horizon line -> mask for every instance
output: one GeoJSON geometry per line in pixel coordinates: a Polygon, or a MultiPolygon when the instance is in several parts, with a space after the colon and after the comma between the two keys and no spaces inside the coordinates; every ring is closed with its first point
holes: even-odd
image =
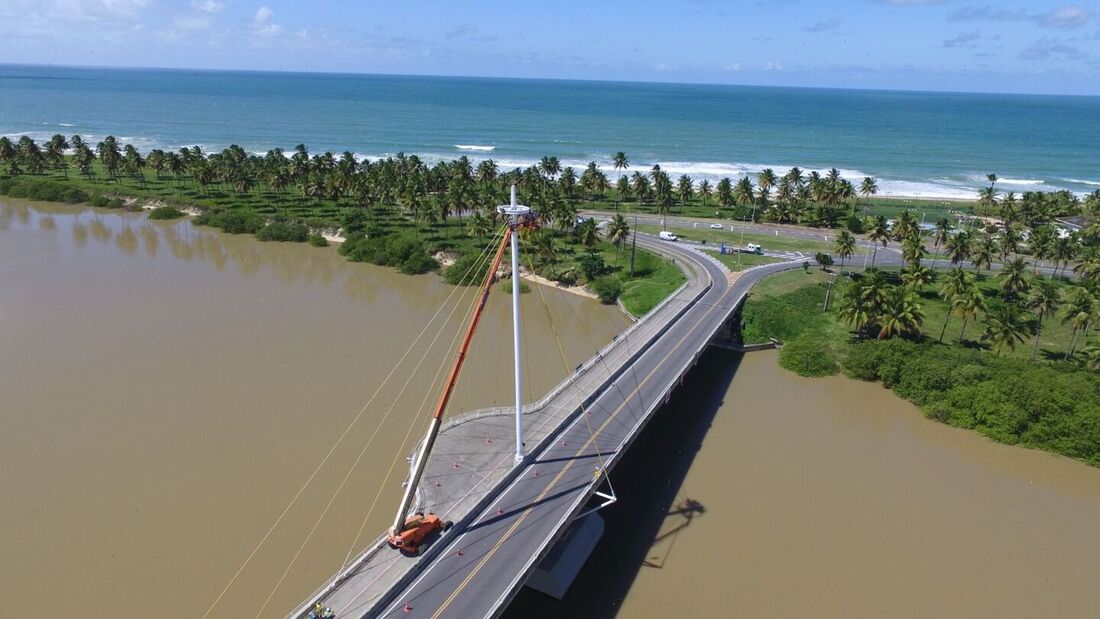
{"type": "Polygon", "coordinates": [[[56,68],[61,69],[137,71],[173,71],[219,73],[278,74],[332,76],[455,79],[478,79],[487,80],[608,84],[634,84],[676,86],[712,86],[738,88],[755,88],[770,89],[900,93],[952,95],[975,95],[1029,97],[1075,98],[1100,98],[1100,94],[1060,94],[1056,93],[996,92],[977,90],[958,90],[850,87],[828,86],[801,86],[719,82],[697,82],[579,78],[497,76],[487,75],[465,75],[363,72],[359,71],[320,71],[273,69],[218,68],[73,64],[61,63],[34,63],[0,62],[0,67],[56,68]]]}

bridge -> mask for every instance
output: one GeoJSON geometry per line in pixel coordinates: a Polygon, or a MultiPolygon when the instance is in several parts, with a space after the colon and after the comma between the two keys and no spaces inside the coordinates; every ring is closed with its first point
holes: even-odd
{"type": "Polygon", "coordinates": [[[433,449],[415,499],[419,510],[435,513],[455,524],[413,558],[388,548],[384,534],[287,617],[306,619],[316,602],[331,608],[338,617],[484,617],[498,615],[578,520],[613,500],[608,474],[711,343],[724,339],[752,285],[766,275],[800,266],[800,261],[764,265],[738,273],[730,273],[711,256],[689,247],[638,234],[638,245],[676,260],[687,276],[687,283],[581,366],[541,400],[525,405],[527,458],[517,464],[513,459],[513,407],[473,411],[445,424],[433,449]]]}

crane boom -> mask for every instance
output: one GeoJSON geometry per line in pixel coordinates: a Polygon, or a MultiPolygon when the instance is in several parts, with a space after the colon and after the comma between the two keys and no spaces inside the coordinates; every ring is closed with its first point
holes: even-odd
{"type": "Polygon", "coordinates": [[[504,235],[482,284],[477,306],[470,321],[438,402],[427,432],[416,456],[412,472],[404,491],[403,497],[388,536],[390,544],[397,548],[415,548],[419,540],[409,539],[402,535],[407,529],[407,514],[424,471],[429,453],[434,445],[443,417],[466,357],[470,344],[487,302],[490,289],[513,231],[509,229],[504,235]]]}

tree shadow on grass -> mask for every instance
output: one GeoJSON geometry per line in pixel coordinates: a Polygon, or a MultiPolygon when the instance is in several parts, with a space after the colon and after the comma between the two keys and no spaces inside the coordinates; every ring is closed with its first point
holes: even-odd
{"type": "Polygon", "coordinates": [[[610,476],[619,501],[600,512],[605,521],[605,533],[562,601],[527,588],[521,590],[503,615],[507,619],[579,617],[608,618],[616,616],[640,569],[660,569],[677,551],[674,538],[697,518],[708,516],[706,508],[696,497],[678,497],[680,489],[722,402],[742,356],[725,350],[709,349],[673,396],[669,404],[660,409],[612,472],[610,476]]]}

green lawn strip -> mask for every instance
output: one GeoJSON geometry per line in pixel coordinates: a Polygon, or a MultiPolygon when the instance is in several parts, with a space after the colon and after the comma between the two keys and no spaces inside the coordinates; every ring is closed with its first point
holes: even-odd
{"type": "Polygon", "coordinates": [[[623,283],[620,299],[624,308],[634,316],[641,316],[647,313],[685,282],[686,278],[679,266],[672,260],[651,252],[638,249],[635,261],[635,277],[629,277],[629,254],[624,252],[625,267],[617,273],[623,283]]]}
{"type": "MultiPolygon", "coordinates": [[[[918,220],[923,212],[927,220],[932,222],[941,217],[950,217],[953,211],[968,213],[973,212],[976,201],[928,199],[897,197],[875,197],[870,199],[860,198],[856,205],[861,214],[883,215],[889,218],[896,218],[904,209],[916,213],[918,220]]],[[[709,198],[705,206],[699,197],[694,197],[685,204],[676,203],[667,210],[666,215],[676,217],[690,217],[714,220],[737,221],[739,212],[750,210],[746,205],[720,207],[714,197],[709,198]]],[[[612,190],[607,192],[606,199],[583,203],[581,208],[611,212],[618,212],[626,216],[635,214],[651,216],[660,215],[660,211],[655,203],[642,203],[632,200],[618,201],[616,191],[612,190]]],[[[741,220],[748,215],[740,215],[741,220]]]]}
{"type": "Polygon", "coordinates": [[[721,262],[731,271],[735,272],[744,270],[754,266],[782,262],[783,258],[778,258],[747,253],[733,254],[721,254],[716,251],[708,251],[706,252],[721,262]]]}
{"type": "MultiPolygon", "coordinates": [[[[669,222],[668,229],[683,240],[700,242],[705,241],[709,245],[720,245],[723,241],[730,246],[753,243],[760,244],[765,251],[801,252],[810,255],[817,252],[831,253],[835,251],[834,232],[829,230],[822,231],[823,236],[828,235],[829,241],[754,232],[746,232],[742,235],[741,231],[717,230],[700,225],[700,227],[682,226],[669,222]]],[[[639,223],[638,231],[657,235],[661,230],[660,225],[639,223]]],[[[864,252],[864,246],[858,246],[856,252],[864,252]]]]}

